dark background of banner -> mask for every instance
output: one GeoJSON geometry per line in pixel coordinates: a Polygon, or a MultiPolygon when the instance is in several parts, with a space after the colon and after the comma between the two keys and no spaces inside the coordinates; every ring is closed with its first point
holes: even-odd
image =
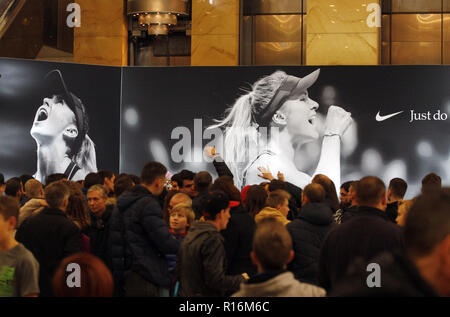
{"type": "MultiPolygon", "coordinates": [[[[122,68],[8,59],[0,59],[0,170],[8,178],[26,173],[33,174],[36,168],[36,145],[29,133],[37,110],[48,93],[48,88],[42,88],[44,75],[55,67],[61,70],[69,88],[84,102],[90,118],[90,136],[96,145],[97,168],[139,174],[144,164],[151,160],[162,161],[173,174],[185,168],[195,171],[207,170],[216,175],[211,163],[176,163],[171,160],[170,152],[173,145],[179,141],[170,138],[173,129],[180,126],[187,127],[194,139],[194,119],[202,118],[202,132],[217,119],[223,118],[225,109],[230,106],[260,78],[280,69],[291,75],[303,77],[317,68],[309,66],[301,67],[184,67],[162,68],[122,68]]],[[[409,183],[407,198],[418,193],[421,177],[430,172],[435,172],[441,176],[445,185],[450,183],[450,117],[445,121],[417,121],[410,123],[410,110],[434,113],[439,110],[443,113],[450,114],[450,66],[384,66],[370,67],[348,66],[321,67],[319,79],[309,90],[309,96],[320,104],[319,112],[325,117],[328,107],[333,104],[338,105],[351,112],[355,121],[353,147],[344,141],[341,164],[342,182],[359,178],[366,175],[379,175],[386,183],[393,177],[404,177],[409,183]],[[404,113],[382,122],[377,122],[374,117],[379,110],[384,115],[400,111],[404,113]]],[[[305,147],[297,158],[299,168],[311,175],[316,168],[321,140],[305,147]]],[[[209,141],[203,139],[203,147],[209,141]]]]}
{"type": "Polygon", "coordinates": [[[7,178],[24,174],[33,174],[36,170],[36,144],[30,133],[37,109],[41,106],[44,98],[48,97],[49,87],[43,87],[45,74],[54,69],[59,69],[62,73],[69,90],[79,97],[83,103],[90,119],[89,123],[90,127],[88,134],[95,143],[98,169],[106,169],[119,172],[120,107],[121,79],[121,68],[106,67],[61,63],[8,59],[0,59],[0,170],[7,178]]]}
{"type": "MultiPolygon", "coordinates": [[[[410,110],[434,113],[438,110],[450,115],[450,66],[380,66],[376,67],[341,66],[337,67],[321,67],[321,73],[318,80],[309,90],[310,97],[320,103],[319,113],[325,114],[330,104],[338,105],[351,112],[356,123],[357,135],[356,148],[344,154],[341,163],[342,182],[359,178],[366,175],[378,175],[387,183],[392,177],[404,177],[410,186],[406,195],[410,197],[418,193],[422,177],[429,172],[437,172],[442,178],[444,184],[449,184],[450,172],[450,117],[445,121],[417,121],[410,123],[410,110]],[[383,122],[378,122],[374,119],[378,111],[384,115],[404,110],[404,113],[383,122]]],[[[194,118],[203,118],[203,130],[215,120],[222,118],[226,108],[234,103],[236,99],[258,79],[280,69],[291,75],[303,77],[318,67],[179,67],[175,68],[125,68],[123,73],[121,170],[138,174],[142,166],[149,160],[159,160],[166,164],[173,173],[187,167],[195,171],[205,169],[213,173],[213,164],[178,164],[171,161],[170,150],[177,141],[169,138],[174,127],[181,126],[188,127],[194,136],[194,118]],[[133,117],[129,123],[126,115],[133,117]]],[[[305,164],[306,171],[312,175],[319,156],[315,154],[308,158],[312,164],[305,164]]]]}

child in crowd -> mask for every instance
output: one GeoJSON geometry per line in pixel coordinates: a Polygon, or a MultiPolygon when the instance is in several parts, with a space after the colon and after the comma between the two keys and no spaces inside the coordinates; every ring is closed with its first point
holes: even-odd
{"type": "MultiPolygon", "coordinates": [[[[179,203],[172,208],[169,212],[169,230],[172,235],[178,240],[183,241],[186,235],[189,228],[192,224],[195,218],[195,214],[190,203],[179,203]]],[[[167,254],[166,257],[169,267],[169,273],[173,278],[176,265],[176,254],[167,254]]]]}
{"type": "Polygon", "coordinates": [[[14,231],[17,224],[19,213],[19,205],[17,200],[11,197],[1,195],[0,200],[0,297],[36,297],[40,294],[38,281],[39,275],[39,264],[31,252],[25,248],[23,244],[17,242],[14,237],[14,231]]]}
{"type": "Polygon", "coordinates": [[[252,277],[247,281],[241,283],[239,291],[232,296],[234,297],[322,297],[326,295],[325,290],[310,284],[302,283],[295,279],[293,274],[287,270],[287,264],[293,259],[294,255],[291,236],[284,225],[274,217],[267,217],[259,222],[256,228],[253,243],[253,250],[251,253],[252,262],[258,267],[258,274],[252,277]]]}

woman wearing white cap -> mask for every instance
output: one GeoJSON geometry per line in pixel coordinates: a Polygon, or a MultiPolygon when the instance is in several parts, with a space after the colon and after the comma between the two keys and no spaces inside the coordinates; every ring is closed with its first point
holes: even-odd
{"type": "MultiPolygon", "coordinates": [[[[283,172],[285,180],[302,188],[311,181],[311,176],[298,170],[294,162],[295,153],[302,145],[319,139],[319,134],[314,124],[318,103],[309,98],[307,90],[317,79],[321,70],[317,70],[302,78],[287,75],[284,71],[277,71],[269,76],[264,77],[255,83],[249,93],[240,97],[228,111],[228,115],[211,128],[225,128],[224,150],[224,158],[233,173],[236,185],[242,187],[260,182],[258,167],[267,165],[271,170],[283,172]]],[[[336,184],[340,184],[340,138],[352,122],[351,114],[340,107],[330,106],[325,123],[325,130],[320,158],[314,174],[324,174],[331,178],[336,184]]]]}
{"type": "Polygon", "coordinates": [[[57,83],[53,82],[51,88],[54,92],[59,93],[43,100],[43,105],[38,108],[30,133],[35,140],[37,145],[37,170],[34,177],[43,183],[48,175],[56,173],[64,173],[67,179],[72,180],[82,180],[89,172],[97,172],[95,147],[93,142],[87,134],[88,130],[88,118],[83,104],[80,99],[68,90],[63,79],[61,72],[58,70],[53,70],[45,77],[47,78],[51,75],[56,75],[57,83]]]}

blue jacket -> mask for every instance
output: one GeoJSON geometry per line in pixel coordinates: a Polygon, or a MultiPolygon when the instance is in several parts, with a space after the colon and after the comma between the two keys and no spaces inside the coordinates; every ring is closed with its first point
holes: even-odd
{"type": "MultiPolygon", "coordinates": [[[[117,200],[117,206],[114,210],[111,216],[110,238],[113,274],[117,288],[122,288],[124,275],[125,271],[131,270],[140,275],[148,281],[162,287],[169,288],[171,282],[166,259],[164,254],[177,254],[180,242],[170,234],[167,224],[163,219],[162,212],[157,200],[145,187],[138,185],[128,191],[123,193],[117,200]]],[[[122,294],[119,290],[118,295],[122,294]]]]}

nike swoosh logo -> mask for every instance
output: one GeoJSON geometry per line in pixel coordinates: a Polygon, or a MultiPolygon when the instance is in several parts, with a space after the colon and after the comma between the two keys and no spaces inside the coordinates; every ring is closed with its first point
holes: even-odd
{"type": "Polygon", "coordinates": [[[386,120],[395,116],[404,112],[405,111],[402,111],[388,115],[382,116],[380,115],[380,111],[379,111],[376,116],[376,121],[380,122],[386,120]]]}

